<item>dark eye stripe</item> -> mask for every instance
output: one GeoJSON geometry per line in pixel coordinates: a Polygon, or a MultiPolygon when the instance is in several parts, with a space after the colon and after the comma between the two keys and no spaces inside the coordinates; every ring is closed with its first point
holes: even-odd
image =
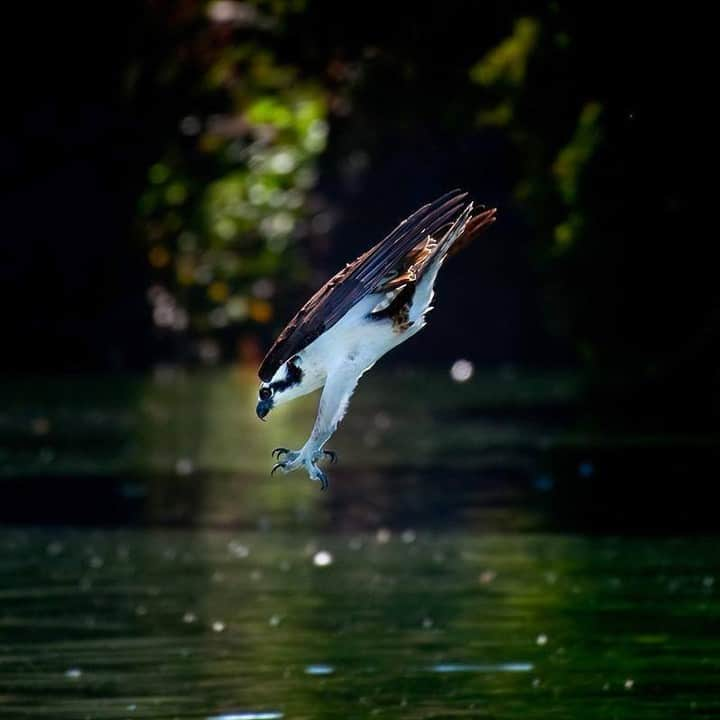
{"type": "Polygon", "coordinates": [[[298,384],[302,381],[303,375],[303,371],[290,360],[287,365],[288,370],[287,373],[287,379],[274,382],[270,386],[276,391],[281,391],[298,384]]]}

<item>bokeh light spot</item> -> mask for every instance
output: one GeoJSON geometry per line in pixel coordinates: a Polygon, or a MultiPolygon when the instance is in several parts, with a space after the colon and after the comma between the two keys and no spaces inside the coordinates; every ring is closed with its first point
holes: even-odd
{"type": "Polygon", "coordinates": [[[461,383],[470,380],[474,373],[474,367],[472,362],[464,359],[459,359],[453,363],[450,370],[450,374],[453,381],[461,383]]]}

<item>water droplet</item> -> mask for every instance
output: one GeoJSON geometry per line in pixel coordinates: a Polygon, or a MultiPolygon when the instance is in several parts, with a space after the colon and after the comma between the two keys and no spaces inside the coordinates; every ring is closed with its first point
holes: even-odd
{"type": "Polygon", "coordinates": [[[474,368],[473,363],[465,359],[459,359],[453,363],[450,370],[450,374],[453,381],[461,383],[469,380],[472,376],[474,372],[474,368]]]}
{"type": "Polygon", "coordinates": [[[401,535],[401,539],[403,543],[410,544],[414,542],[416,538],[416,533],[411,529],[406,529],[401,535]]]}
{"type": "Polygon", "coordinates": [[[391,531],[386,528],[381,528],[377,530],[376,537],[376,541],[380,544],[385,544],[389,542],[391,538],[391,531]]]}
{"type": "Polygon", "coordinates": [[[333,558],[332,554],[326,551],[317,551],[313,557],[313,562],[315,566],[322,567],[328,566],[333,563],[333,558]]]}
{"type": "Polygon", "coordinates": [[[194,466],[192,460],[188,458],[184,457],[185,458],[179,458],[176,462],[176,473],[181,476],[187,476],[193,474],[194,466]]]}
{"type": "Polygon", "coordinates": [[[548,641],[548,639],[547,635],[543,634],[539,634],[536,639],[536,641],[537,645],[542,646],[546,645],[548,641]]]}

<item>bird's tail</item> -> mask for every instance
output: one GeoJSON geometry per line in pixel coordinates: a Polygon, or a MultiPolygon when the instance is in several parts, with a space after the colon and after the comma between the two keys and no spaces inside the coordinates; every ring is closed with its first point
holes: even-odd
{"type": "MultiPolygon", "coordinates": [[[[495,220],[496,209],[484,210],[473,217],[474,205],[470,202],[439,239],[428,236],[427,240],[408,255],[406,267],[384,279],[378,287],[378,291],[391,292],[400,290],[410,282],[415,283],[422,277],[429,276],[431,286],[446,257],[454,254],[474,240],[483,230],[495,220]]],[[[391,302],[387,300],[381,303],[381,310],[391,302]]]]}
{"type": "Polygon", "coordinates": [[[465,248],[471,243],[488,227],[496,220],[496,208],[485,209],[473,215],[473,207],[471,203],[459,218],[448,231],[442,242],[442,246],[440,251],[442,255],[453,256],[465,248]]]}

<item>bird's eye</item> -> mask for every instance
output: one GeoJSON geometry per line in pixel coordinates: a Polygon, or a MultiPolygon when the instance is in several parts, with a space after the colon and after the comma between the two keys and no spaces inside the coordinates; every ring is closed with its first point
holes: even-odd
{"type": "Polygon", "coordinates": [[[268,387],[264,387],[260,389],[259,395],[262,400],[266,400],[270,398],[272,394],[272,390],[268,387]]]}

